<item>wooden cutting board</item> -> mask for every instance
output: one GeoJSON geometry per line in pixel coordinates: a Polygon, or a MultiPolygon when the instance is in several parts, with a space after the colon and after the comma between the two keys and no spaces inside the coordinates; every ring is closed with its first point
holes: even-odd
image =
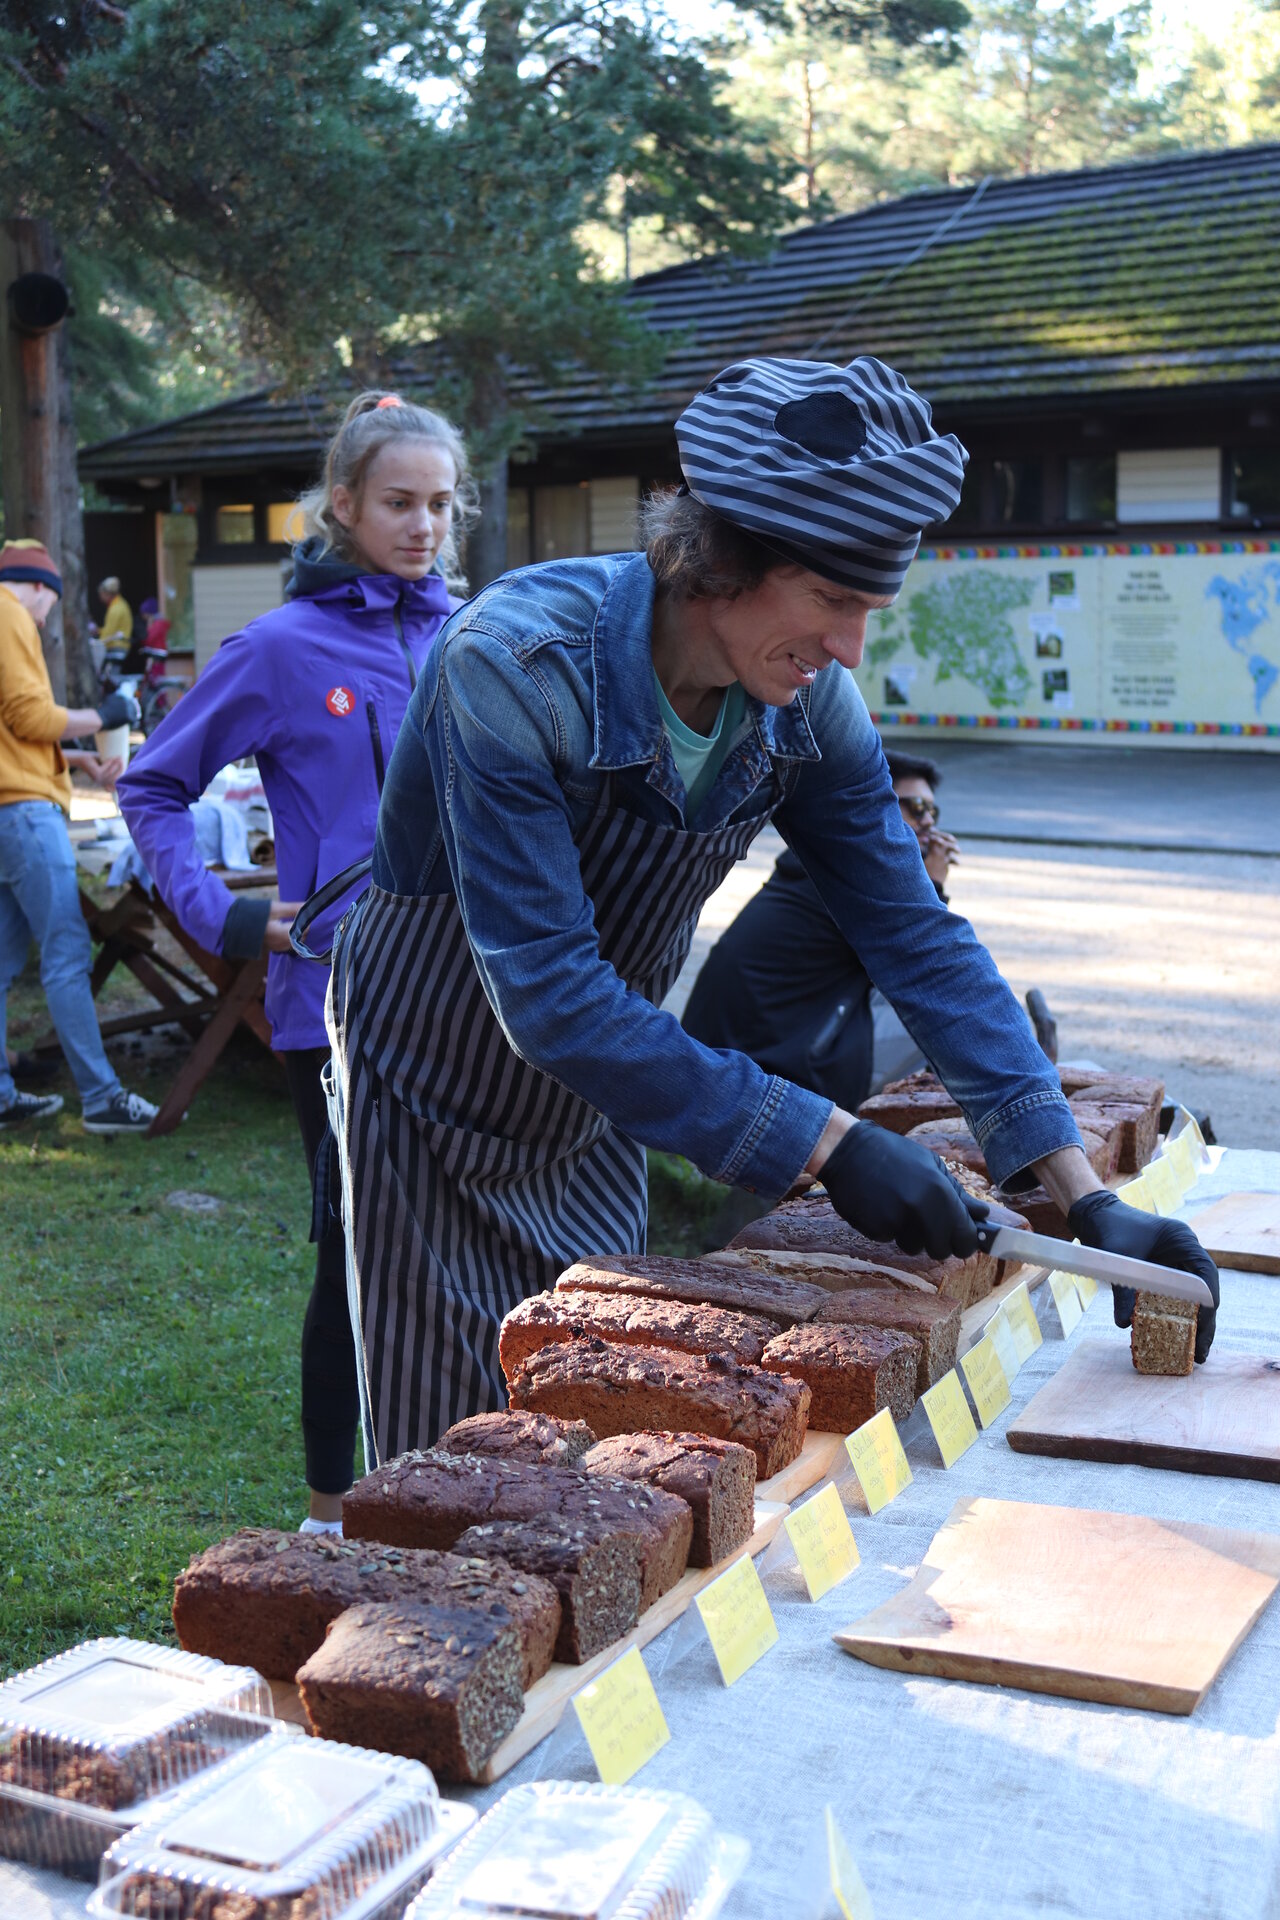
{"type": "Polygon", "coordinates": [[[1280,1581],[1280,1537],[1223,1530],[1139,1516],[970,1498],[956,1504],[913,1580],[899,1595],[835,1637],[837,1644],[868,1663],[905,1672],[1017,1687],[1073,1698],[1188,1715],[1258,1618],[1280,1581]]]}
{"type": "Polygon", "coordinates": [[[1280,1193],[1236,1193],[1228,1196],[1196,1214],[1190,1221],[1193,1231],[1218,1265],[1239,1270],[1267,1273],[1280,1273],[1280,1193]]]}
{"type": "Polygon", "coordinates": [[[1008,1444],[1019,1452],[1280,1481],[1280,1361],[1215,1351],[1188,1377],[1146,1376],[1133,1370],[1128,1340],[1083,1340],[1007,1429],[1008,1444]]]}

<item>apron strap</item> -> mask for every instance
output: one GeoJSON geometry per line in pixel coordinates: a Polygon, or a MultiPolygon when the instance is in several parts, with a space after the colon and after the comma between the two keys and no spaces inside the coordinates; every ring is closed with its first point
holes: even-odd
{"type": "Polygon", "coordinates": [[[328,947],[322,952],[315,952],[306,945],[304,937],[312,922],[321,914],[336,903],[356,882],[370,873],[373,861],[371,856],[352,864],[334,876],[311,895],[298,912],[290,928],[289,937],[292,951],[297,957],[328,964],[332,955],[332,937],[328,947]]]}

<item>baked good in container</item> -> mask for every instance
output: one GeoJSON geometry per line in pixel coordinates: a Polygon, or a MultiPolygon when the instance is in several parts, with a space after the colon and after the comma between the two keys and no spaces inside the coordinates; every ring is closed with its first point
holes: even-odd
{"type": "Polygon", "coordinates": [[[753,1451],[738,1443],[690,1433],[652,1431],[607,1437],[596,1444],[584,1461],[588,1471],[641,1481],[686,1500],[693,1514],[693,1529],[688,1564],[697,1567],[711,1567],[743,1546],[754,1532],[756,1467],[753,1451]]]}

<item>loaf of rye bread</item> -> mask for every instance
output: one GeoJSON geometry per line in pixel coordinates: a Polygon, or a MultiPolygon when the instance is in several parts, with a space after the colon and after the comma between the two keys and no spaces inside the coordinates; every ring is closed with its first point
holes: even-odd
{"type": "Polygon", "coordinates": [[[579,1465],[598,1437],[581,1421],[559,1421],[547,1416],[511,1410],[473,1415],[449,1428],[435,1444],[439,1451],[571,1468],[579,1465]]]}
{"type": "Polygon", "coordinates": [[[900,1270],[843,1255],[827,1254],[812,1255],[774,1250],[728,1248],[702,1256],[705,1260],[725,1265],[748,1266],[762,1272],[774,1272],[785,1278],[804,1281],[820,1287],[826,1292],[839,1292],[850,1288],[865,1289],[905,1290],[931,1294],[935,1291],[930,1284],[900,1270]]]}
{"type": "Polygon", "coordinates": [[[1145,1374],[1188,1376],[1193,1372],[1198,1309],[1195,1303],[1178,1298],[1139,1291],[1136,1296],[1131,1326],[1131,1359],[1135,1370],[1145,1374]]]}
{"type": "MultiPolygon", "coordinates": [[[[959,1118],[926,1123],[913,1129],[908,1136],[930,1151],[950,1161],[960,1163],[985,1179],[990,1180],[985,1158],[964,1119],[959,1118]]],[[[1099,1132],[1092,1131],[1085,1125],[1083,1117],[1077,1113],[1076,1118],[1083,1149],[1094,1172],[1105,1183],[1115,1171],[1119,1145],[1118,1133],[1108,1125],[1099,1132]]]]}
{"type": "Polygon", "coordinates": [[[332,1622],[323,1642],[296,1677],[311,1733],[329,1739],[423,1761],[440,1780],[474,1783],[492,1752],[517,1723],[523,1710],[521,1637],[510,1621],[470,1610],[404,1603],[358,1604],[332,1622]]]}
{"type": "Polygon", "coordinates": [[[930,1085],[915,1082],[895,1083],[863,1101],[857,1110],[857,1117],[899,1134],[907,1134],[915,1125],[962,1115],[962,1108],[937,1081],[930,1085]]]}
{"type": "Polygon", "coordinates": [[[452,1548],[470,1527],[500,1521],[558,1518],[577,1526],[611,1523],[635,1535],[642,1560],[642,1611],[676,1582],[685,1570],[692,1531],[692,1513],[683,1501],[654,1489],[567,1469],[428,1451],[400,1455],[357,1483],[343,1501],[343,1529],[351,1539],[379,1539],[398,1544],[452,1548]]]}
{"type": "Polygon", "coordinates": [[[1160,1107],[1115,1097],[1104,1087],[1090,1087],[1071,1097],[1069,1104],[1079,1126],[1103,1133],[1113,1142],[1116,1154],[1115,1171],[1120,1174],[1138,1173],[1154,1155],[1159,1139],[1160,1107]]]}
{"type": "Polygon", "coordinates": [[[824,1191],[805,1195],[776,1207],[771,1213],[741,1230],[730,1243],[732,1249],[803,1252],[811,1255],[842,1254],[888,1268],[894,1268],[931,1284],[937,1291],[964,1307],[988,1294],[996,1282],[998,1263],[995,1256],[979,1251],[964,1261],[955,1256],[939,1262],[926,1254],[908,1255],[891,1243],[872,1242],[843,1220],[824,1191]]]}
{"type": "Polygon", "coordinates": [[[799,1382],[781,1380],[759,1367],[742,1366],[724,1356],[684,1354],[658,1348],[621,1348],[590,1339],[548,1347],[533,1355],[508,1383],[513,1404],[585,1418],[601,1437],[647,1430],[689,1431],[737,1441],[753,1451],[759,1480],[766,1480],[800,1455],[806,1429],[810,1394],[799,1382]]]}
{"type": "Polygon", "coordinates": [[[735,1275],[730,1278],[702,1261],[660,1256],[606,1255],[572,1265],[557,1279],[556,1292],[605,1292],[698,1305],[703,1304],[764,1318],[780,1329],[812,1318],[823,1298],[822,1288],[777,1274],[735,1275]]]}
{"type": "Polygon", "coordinates": [[[842,1325],[899,1332],[918,1342],[920,1349],[915,1391],[918,1397],[951,1370],[956,1361],[962,1310],[958,1303],[938,1295],[860,1289],[833,1295],[811,1325],[842,1325]]]}
{"type": "Polygon", "coordinates": [[[248,1528],[196,1555],[174,1584],[173,1617],[179,1642],[186,1650],[251,1667],[268,1678],[292,1681],[300,1665],[319,1647],[331,1622],[354,1604],[398,1601],[490,1611],[511,1619],[521,1637],[525,1686],[532,1685],[548,1668],[559,1627],[559,1602],[552,1587],[483,1561],[445,1552],[372,1544],[366,1541],[248,1528]]]}
{"type": "Polygon", "coordinates": [[[635,1297],[626,1293],[567,1291],[540,1293],[524,1300],[504,1318],[499,1337],[499,1359],[507,1380],[529,1355],[553,1343],[596,1336],[620,1345],[655,1346],[697,1353],[720,1351],[743,1363],[758,1362],[765,1345],[777,1329],[774,1322],[717,1307],[635,1297]]]}
{"type": "Polygon", "coordinates": [[[847,1325],[811,1324],[786,1330],[767,1346],[762,1365],[767,1369],[803,1382],[812,1393],[810,1415],[814,1430],[848,1434],[886,1407],[896,1421],[905,1419],[915,1404],[920,1357],[920,1342],[897,1331],[847,1325]]]}
{"type": "Polygon", "coordinates": [[[496,1558],[553,1583],[561,1601],[561,1627],[556,1649],[558,1661],[581,1665],[632,1629],[640,1616],[641,1564],[635,1534],[620,1530],[613,1522],[583,1526],[552,1517],[533,1520],[489,1523],[470,1528],[459,1543],[460,1551],[496,1558]]]}
{"type": "Polygon", "coordinates": [[[756,1463],[752,1450],[737,1443],[691,1433],[652,1431],[612,1436],[597,1443],[586,1458],[586,1469],[642,1482],[684,1499],[693,1512],[693,1533],[689,1556],[690,1566],[709,1568],[739,1549],[753,1534],[756,1463]]]}

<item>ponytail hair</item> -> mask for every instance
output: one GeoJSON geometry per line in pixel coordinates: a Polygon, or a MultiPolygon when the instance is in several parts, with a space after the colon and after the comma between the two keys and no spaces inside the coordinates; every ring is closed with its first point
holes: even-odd
{"type": "Polygon", "coordinates": [[[358,508],[370,465],[383,448],[397,439],[420,439],[445,448],[454,463],[456,478],[451,528],[435,562],[451,591],[464,596],[468,588],[462,566],[466,532],[477,516],[477,497],[461,435],[444,416],[384,390],[367,390],[353,399],[327,450],[320,484],[301,496],[302,538],[320,537],[325,552],[333,551],[345,559],[356,559],[348,531],[332,508],[335,487],[346,488],[358,508]]]}

